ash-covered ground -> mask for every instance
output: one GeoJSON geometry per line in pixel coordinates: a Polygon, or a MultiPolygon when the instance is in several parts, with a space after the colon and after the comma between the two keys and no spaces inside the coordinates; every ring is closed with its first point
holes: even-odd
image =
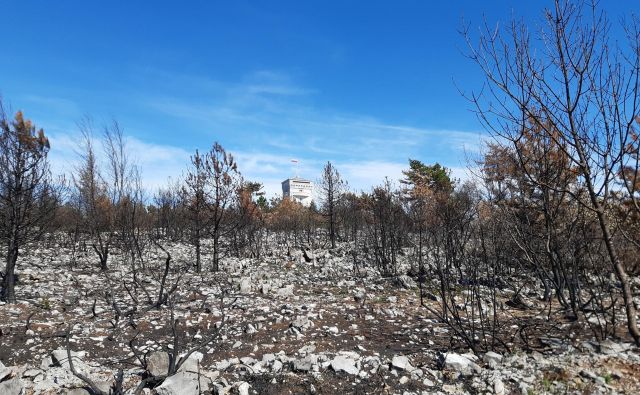
{"type": "MultiPolygon", "coordinates": [[[[551,306],[539,301],[536,290],[530,291],[522,308],[513,308],[502,302],[499,313],[514,333],[497,352],[472,354],[449,327],[420,305],[418,286],[410,276],[384,277],[371,268],[354,275],[353,259],[346,244],[335,249],[279,251],[259,259],[224,258],[220,272],[194,272],[192,247],[167,243],[165,247],[171,256],[162,296],[160,290],[167,256],[159,249],[151,248],[144,262],[133,267],[122,255],[112,255],[109,270],[101,273],[92,250],[77,254],[57,245],[37,246],[21,257],[18,267],[17,305],[0,305],[0,394],[86,394],[96,391],[71,372],[68,355],[72,355],[73,368],[106,394],[113,390],[121,370],[123,392],[153,394],[340,394],[347,393],[414,394],[512,393],[533,394],[556,393],[638,393],[640,389],[640,350],[623,340],[596,341],[584,324],[565,318],[551,306]],[[165,378],[172,369],[178,372],[165,378]],[[527,340],[521,334],[527,328],[527,340]]],[[[428,278],[425,287],[427,307],[439,309],[438,298],[428,278]]],[[[509,301],[510,291],[505,289],[498,298],[509,301]]]]}

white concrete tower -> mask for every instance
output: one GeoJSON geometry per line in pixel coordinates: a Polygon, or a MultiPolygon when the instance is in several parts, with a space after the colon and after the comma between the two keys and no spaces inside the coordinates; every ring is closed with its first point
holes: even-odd
{"type": "Polygon", "coordinates": [[[310,206],[312,201],[313,189],[313,183],[310,181],[302,178],[296,177],[283,180],[282,185],[283,197],[287,197],[294,201],[296,201],[300,203],[306,207],[310,206]]]}

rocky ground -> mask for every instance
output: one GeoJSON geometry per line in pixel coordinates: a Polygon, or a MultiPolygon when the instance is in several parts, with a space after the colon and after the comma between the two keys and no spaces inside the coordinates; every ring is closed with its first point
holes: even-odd
{"type": "MultiPolygon", "coordinates": [[[[40,246],[19,262],[18,305],[0,305],[0,394],[85,394],[91,391],[87,384],[72,374],[67,351],[67,344],[74,367],[107,392],[119,370],[123,370],[123,388],[131,394],[145,378],[149,384],[142,393],[173,394],[384,393],[388,394],[457,393],[537,394],[550,393],[640,393],[640,350],[623,341],[595,342],[585,328],[559,318],[542,333],[536,347],[519,345],[516,337],[507,341],[510,352],[473,354],[453,337],[450,329],[420,307],[417,288],[409,277],[382,278],[371,271],[364,277],[353,277],[351,256],[341,249],[275,254],[259,259],[224,258],[223,273],[181,274],[193,259],[190,248],[183,245],[166,245],[172,257],[166,288],[177,286],[168,303],[154,308],[165,258],[161,250],[151,252],[146,265],[134,274],[126,263],[101,274],[91,252],[73,259],[66,248],[40,246]],[[177,373],[163,381],[156,378],[167,374],[172,355],[185,356],[177,373]]],[[[515,333],[520,319],[544,321],[547,312],[534,299],[526,317],[508,311],[515,333]]],[[[122,262],[123,257],[114,254],[111,262],[122,262]]],[[[427,301],[437,309],[437,301],[427,301]]]]}

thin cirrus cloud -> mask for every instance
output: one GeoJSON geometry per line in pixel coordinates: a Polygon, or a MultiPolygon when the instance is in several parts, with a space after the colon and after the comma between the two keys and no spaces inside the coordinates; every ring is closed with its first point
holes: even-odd
{"type": "MultiPolygon", "coordinates": [[[[181,178],[190,160],[191,153],[179,147],[156,144],[144,141],[130,135],[126,135],[125,142],[130,163],[136,165],[143,178],[143,185],[148,196],[156,192],[158,188],[166,186],[169,180],[177,180],[181,178]]],[[[82,162],[82,150],[79,143],[82,139],[82,134],[78,133],[53,133],[49,135],[52,147],[49,156],[52,172],[59,175],[66,175],[70,181],[82,162]]],[[[93,145],[103,177],[108,177],[105,171],[107,162],[103,144],[99,136],[93,136],[93,145]]]]}
{"type": "MultiPolygon", "coordinates": [[[[243,148],[249,143],[262,149],[281,150],[303,149],[318,157],[323,154],[332,159],[338,159],[332,156],[345,156],[352,160],[392,159],[411,155],[432,156],[441,161],[459,155],[460,151],[475,152],[479,149],[481,133],[450,130],[444,130],[389,124],[367,115],[341,113],[330,109],[321,109],[309,103],[315,91],[295,85],[291,79],[280,74],[261,72],[244,79],[251,82],[232,84],[215,83],[216,89],[211,89],[211,80],[198,86],[207,86],[200,91],[197,99],[176,95],[153,96],[143,99],[143,104],[151,110],[187,122],[196,122],[202,130],[215,130],[231,136],[231,145],[243,148]],[[259,81],[267,75],[267,81],[259,81]]],[[[195,86],[196,77],[188,79],[195,86]]]]}
{"type": "MultiPolygon", "coordinates": [[[[150,75],[164,80],[163,91],[141,91],[128,96],[121,105],[140,110],[134,116],[109,113],[124,129],[132,158],[141,170],[146,187],[151,193],[171,179],[181,178],[195,149],[207,150],[215,140],[236,156],[242,175],[249,180],[261,182],[268,196],[280,194],[280,181],[296,173],[316,182],[324,164],[331,160],[353,191],[367,191],[387,178],[396,181],[400,178],[409,158],[419,159],[427,163],[438,162],[452,169],[456,178],[464,178],[465,155],[479,152],[483,137],[479,132],[433,129],[427,127],[389,123],[370,115],[344,112],[313,105],[315,90],[296,84],[293,78],[283,73],[268,71],[250,73],[236,82],[218,81],[205,77],[155,72],[150,75]],[[154,130],[171,123],[178,126],[179,139],[152,140],[154,130]],[[292,168],[291,158],[300,160],[298,170],[292,168]]],[[[78,120],[81,111],[90,111],[72,100],[32,96],[26,102],[56,105],[55,118],[50,114],[39,114],[39,118],[56,124],[65,113],[69,118],[65,127],[53,127],[51,159],[54,171],[70,174],[78,160],[77,145],[79,133],[68,125],[78,120]]]]}

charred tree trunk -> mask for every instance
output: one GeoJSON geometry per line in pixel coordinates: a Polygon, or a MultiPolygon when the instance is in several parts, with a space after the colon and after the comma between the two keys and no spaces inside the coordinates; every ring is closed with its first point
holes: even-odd
{"type": "Polygon", "coordinates": [[[19,252],[17,247],[12,240],[9,245],[8,252],[6,259],[6,266],[3,281],[2,296],[1,294],[2,299],[8,303],[15,303],[17,302],[15,294],[15,269],[19,252]]]}

